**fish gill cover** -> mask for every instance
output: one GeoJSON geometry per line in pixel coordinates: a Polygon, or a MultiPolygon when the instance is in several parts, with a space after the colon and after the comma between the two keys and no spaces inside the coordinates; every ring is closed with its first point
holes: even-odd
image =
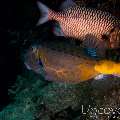
{"type": "MultiPolygon", "coordinates": [[[[46,81],[41,75],[37,75],[32,71],[28,71],[24,66],[22,73],[18,75],[15,83],[9,90],[9,95],[11,99],[11,103],[0,112],[0,120],[61,120],[110,120],[115,119],[120,120],[120,78],[112,78],[104,79],[100,81],[95,81],[93,80],[80,83],[76,85],[68,83],[59,83],[46,81]]],[[[47,23],[36,29],[25,30],[25,28],[21,31],[9,30],[9,34],[11,39],[10,46],[13,46],[23,52],[22,55],[28,49],[31,44],[37,44],[44,40],[52,40],[51,33],[51,27],[53,23],[47,23]],[[37,41],[35,41],[37,37],[37,41]]],[[[90,1],[88,0],[82,1],[84,0],[76,0],[76,3],[81,5],[86,6],[96,7],[100,9],[105,9],[103,10],[108,11],[117,16],[119,16],[118,3],[120,2],[115,0],[101,1],[96,2],[95,0],[90,1]]],[[[115,50],[114,51],[110,49],[107,53],[107,59],[116,61],[120,61],[119,56],[119,52],[115,50]]],[[[48,5],[55,9],[55,6],[57,6],[56,9],[57,9],[59,1],[48,3],[50,2],[46,0],[46,5],[48,5]]],[[[24,26],[30,28],[31,24],[29,22],[24,26]]],[[[81,43],[76,42],[77,46],[81,43]]]]}

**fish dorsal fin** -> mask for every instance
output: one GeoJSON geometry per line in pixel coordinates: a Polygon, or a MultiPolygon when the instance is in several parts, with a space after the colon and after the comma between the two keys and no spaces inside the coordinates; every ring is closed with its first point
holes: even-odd
{"type": "Polygon", "coordinates": [[[65,0],[62,4],[61,3],[60,10],[64,10],[73,6],[74,6],[78,5],[72,0],[65,0]]]}

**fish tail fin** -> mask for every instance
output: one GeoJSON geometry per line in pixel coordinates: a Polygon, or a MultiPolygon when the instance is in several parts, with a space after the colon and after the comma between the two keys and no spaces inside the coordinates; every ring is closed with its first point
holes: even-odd
{"type": "Polygon", "coordinates": [[[42,24],[48,21],[49,19],[48,20],[49,8],[47,6],[42,3],[38,1],[37,0],[37,4],[39,11],[40,9],[41,16],[38,21],[36,25],[37,25],[37,26],[42,24]]]}

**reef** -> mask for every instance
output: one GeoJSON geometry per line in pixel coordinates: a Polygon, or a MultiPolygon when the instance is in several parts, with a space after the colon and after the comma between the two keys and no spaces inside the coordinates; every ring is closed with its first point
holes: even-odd
{"type": "Polygon", "coordinates": [[[12,102],[0,112],[0,116],[1,120],[55,120],[82,120],[80,119],[87,120],[107,120],[111,119],[115,117],[118,120],[120,119],[119,113],[120,111],[119,105],[120,107],[120,79],[109,79],[97,81],[91,80],[87,82],[83,82],[78,84],[63,83],[51,82],[45,81],[43,77],[36,75],[31,71],[26,71],[24,72],[24,76],[18,76],[15,84],[9,90],[9,94],[12,102]]]}

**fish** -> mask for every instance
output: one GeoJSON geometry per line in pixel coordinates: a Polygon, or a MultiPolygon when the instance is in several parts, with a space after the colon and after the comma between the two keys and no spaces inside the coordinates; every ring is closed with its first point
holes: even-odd
{"type": "Polygon", "coordinates": [[[24,58],[24,62],[26,67],[30,70],[31,70],[37,74],[41,75],[48,81],[60,82],[71,83],[75,84],[93,79],[93,80],[104,79],[105,79],[112,75],[118,77],[120,77],[120,62],[119,64],[106,60],[107,61],[100,60],[96,60],[88,57],[81,52],[83,50],[81,50],[76,49],[75,51],[71,50],[71,46],[65,51],[63,47],[63,44],[62,46],[60,45],[62,49],[58,49],[58,44],[52,43],[57,46],[53,48],[54,47],[49,44],[39,45],[34,45],[30,46],[29,50],[25,53],[24,58]],[[78,54],[74,54],[74,52],[76,53],[78,54]],[[114,69],[113,67],[114,65],[114,69]]]}
{"type": "MultiPolygon", "coordinates": [[[[37,4],[41,14],[40,20],[39,18],[37,25],[38,26],[48,21],[49,20],[56,20],[59,24],[62,32],[59,32],[60,34],[55,34],[59,36],[72,37],[82,41],[83,45],[84,46],[89,48],[95,48],[100,56],[106,55],[105,54],[106,49],[110,48],[115,49],[120,47],[120,38],[116,40],[114,39],[112,39],[111,31],[115,28],[120,25],[120,20],[111,14],[107,12],[95,9],[96,8],[89,8],[81,6],[75,5],[75,4],[70,7],[66,8],[61,11],[57,12],[48,8],[47,6],[42,3],[38,1],[37,4]]],[[[56,33],[56,31],[54,32],[56,33]]]]}
{"type": "Polygon", "coordinates": [[[111,74],[120,75],[120,63],[119,63],[112,61],[108,60],[110,61],[104,60],[102,61],[101,61],[97,64],[95,66],[95,70],[103,74],[111,74]]]}

